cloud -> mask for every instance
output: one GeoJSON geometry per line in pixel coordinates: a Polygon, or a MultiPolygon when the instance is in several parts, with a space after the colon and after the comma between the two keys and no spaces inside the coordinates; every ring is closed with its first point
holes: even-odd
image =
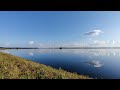
{"type": "Polygon", "coordinates": [[[92,30],[94,31],[87,32],[82,35],[91,36],[97,36],[101,34],[102,33],[104,32],[100,30],[92,30]]]}
{"type": "Polygon", "coordinates": [[[89,63],[87,64],[94,66],[92,67],[97,67],[97,68],[102,66],[104,64],[100,63],[100,61],[93,60],[92,61],[84,62],[85,63],[89,63]]]}
{"type": "Polygon", "coordinates": [[[110,40],[107,40],[106,43],[109,44],[110,42],[110,40]]]}
{"type": "Polygon", "coordinates": [[[29,41],[29,45],[30,43],[31,45],[34,44],[34,41],[29,41]]]}
{"type": "Polygon", "coordinates": [[[112,40],[112,44],[115,44],[117,42],[114,40],[112,40]]]}
{"type": "Polygon", "coordinates": [[[116,40],[116,43],[120,43],[120,41],[118,40],[116,40]]]}
{"type": "Polygon", "coordinates": [[[88,45],[91,46],[104,46],[108,45],[106,41],[102,40],[95,40],[91,41],[92,42],[88,45]]]}
{"type": "Polygon", "coordinates": [[[120,40],[105,40],[107,41],[103,40],[94,40],[88,45],[95,46],[104,46],[102,47],[106,46],[110,46],[112,47],[116,46],[120,46],[120,40]]]}
{"type": "Polygon", "coordinates": [[[120,40],[117,40],[118,43],[120,43],[120,40]]]}
{"type": "Polygon", "coordinates": [[[81,44],[78,42],[75,42],[71,45],[73,46],[77,46],[81,44]]]}
{"type": "Polygon", "coordinates": [[[94,44],[106,44],[106,41],[101,41],[103,40],[99,41],[101,40],[96,40],[95,39],[94,44]]]}

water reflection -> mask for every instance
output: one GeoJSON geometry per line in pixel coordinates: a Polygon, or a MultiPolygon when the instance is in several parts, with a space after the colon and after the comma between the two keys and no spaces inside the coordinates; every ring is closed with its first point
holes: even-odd
{"type": "Polygon", "coordinates": [[[36,51],[39,53],[46,53],[50,51],[48,50],[42,50],[40,49],[36,51]]]}
{"type": "MultiPolygon", "coordinates": [[[[51,52],[60,53],[64,53],[71,54],[82,55],[97,56],[120,56],[120,49],[66,49],[68,50],[64,49],[63,50],[51,49],[46,50],[40,49],[36,49],[38,50],[27,50],[27,53],[32,56],[35,54],[33,53],[53,53],[51,52]]],[[[10,53],[11,50],[0,50],[1,51],[5,52],[6,53],[10,53]]],[[[22,50],[18,50],[16,51],[20,51],[22,50]]],[[[25,51],[26,53],[26,50],[25,51]]]]}
{"type": "Polygon", "coordinates": [[[78,49],[80,50],[76,49],[72,49],[74,50],[61,50],[61,52],[68,53],[76,54],[80,55],[84,55],[97,56],[120,56],[120,49],[78,49]]]}
{"type": "Polygon", "coordinates": [[[60,67],[68,71],[75,72],[79,73],[77,74],[82,74],[92,76],[90,77],[105,78],[120,78],[120,49],[60,49],[62,50],[56,49],[21,49],[17,50],[13,49],[14,50],[10,49],[11,50],[0,50],[1,51],[6,52],[4,53],[9,53],[13,55],[17,56],[34,61],[35,62],[36,62],[51,66],[51,67],[58,68],[60,67]]]}
{"type": "Polygon", "coordinates": [[[102,66],[103,65],[100,61],[94,60],[85,62],[83,62],[93,66],[94,67],[98,68],[102,66]]]}
{"type": "Polygon", "coordinates": [[[8,50],[0,50],[1,51],[5,53],[8,53],[9,55],[10,51],[8,50]]]}
{"type": "Polygon", "coordinates": [[[35,54],[33,52],[29,52],[28,55],[33,56],[35,54]]]}
{"type": "MultiPolygon", "coordinates": [[[[35,52],[36,53],[53,53],[51,52],[60,53],[64,53],[71,54],[82,55],[97,56],[120,56],[120,49],[67,49],[67,50],[65,49],[61,50],[53,49],[48,49],[46,50],[42,49],[39,49],[35,50],[27,50],[27,52],[29,55],[33,56],[35,52]]],[[[0,50],[1,51],[5,52],[6,53],[10,53],[11,50],[0,50]]],[[[18,50],[16,51],[20,51],[22,50],[18,50]]],[[[26,53],[26,50],[24,50],[25,51],[26,53]]]]}

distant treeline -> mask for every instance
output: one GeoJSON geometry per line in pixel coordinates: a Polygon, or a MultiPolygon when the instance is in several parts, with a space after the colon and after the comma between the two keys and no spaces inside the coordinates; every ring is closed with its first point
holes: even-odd
{"type": "Polygon", "coordinates": [[[0,49],[39,49],[35,47],[36,48],[32,47],[0,47],[0,49]]]}
{"type": "Polygon", "coordinates": [[[120,49],[120,47],[59,47],[59,49],[120,49]]]}
{"type": "Polygon", "coordinates": [[[0,47],[0,49],[120,49],[120,47],[54,47],[50,48],[52,47],[47,48],[43,48],[31,47],[0,47]]]}

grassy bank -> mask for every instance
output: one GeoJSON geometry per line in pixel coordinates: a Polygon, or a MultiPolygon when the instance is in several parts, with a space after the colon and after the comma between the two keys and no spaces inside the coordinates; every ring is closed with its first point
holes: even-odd
{"type": "Polygon", "coordinates": [[[82,75],[80,75],[73,73],[68,72],[61,69],[57,70],[59,69],[56,69],[52,68],[52,67],[37,63],[24,59],[19,57],[4,53],[0,52],[0,79],[89,79],[89,77],[82,75]]]}

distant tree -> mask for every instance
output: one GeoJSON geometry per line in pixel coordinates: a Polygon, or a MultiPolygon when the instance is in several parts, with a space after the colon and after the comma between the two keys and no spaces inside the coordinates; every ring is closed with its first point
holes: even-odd
{"type": "Polygon", "coordinates": [[[62,47],[58,48],[61,49],[62,49],[62,47]]]}

